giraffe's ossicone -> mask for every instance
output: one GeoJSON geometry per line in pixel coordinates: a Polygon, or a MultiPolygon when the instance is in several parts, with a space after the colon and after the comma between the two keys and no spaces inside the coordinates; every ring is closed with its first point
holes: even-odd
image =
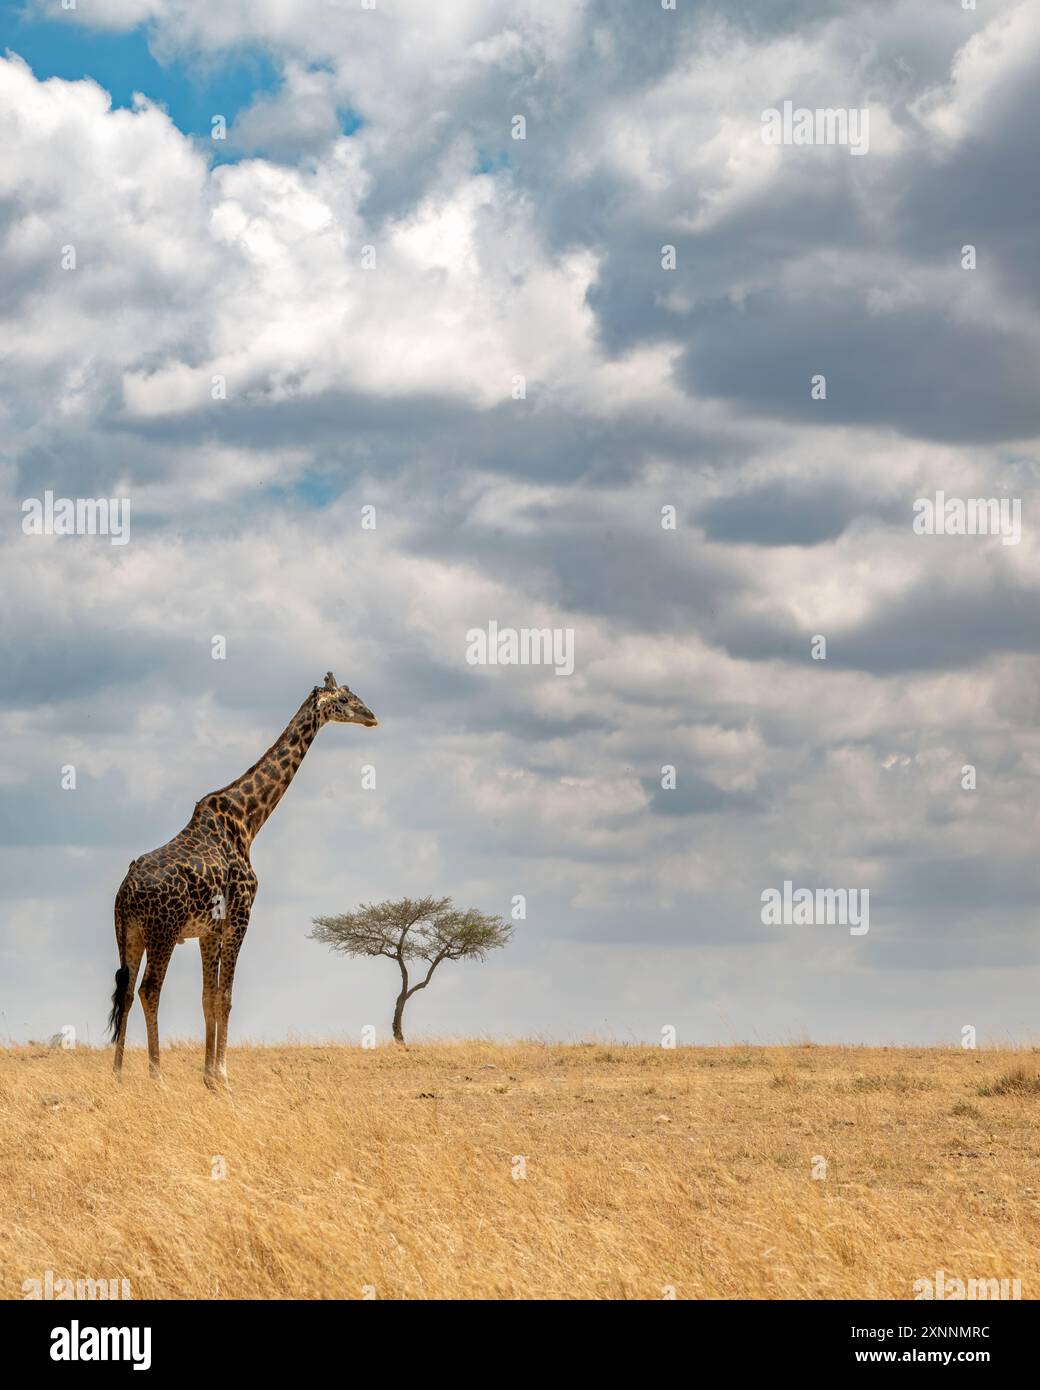
{"type": "Polygon", "coordinates": [[[313,688],[276,742],[236,781],[200,799],[187,826],[168,843],[132,861],[115,898],[115,929],[119,959],[109,1024],[115,1043],[115,1073],[121,1073],[127,1022],[142,957],[146,965],[139,994],[146,1021],[151,1075],[159,1077],[158,1004],[163,981],[174,947],[190,937],[198,938],[202,957],[204,1014],[206,1025],[205,1082],[210,1088],[227,1081],[226,1046],[235,964],[248,924],[258,882],[248,857],[251,843],[285,792],[319,729],[328,721],[374,727],[378,721],[367,706],[345,686],[338,685],[330,671],[322,686],[313,688]]]}

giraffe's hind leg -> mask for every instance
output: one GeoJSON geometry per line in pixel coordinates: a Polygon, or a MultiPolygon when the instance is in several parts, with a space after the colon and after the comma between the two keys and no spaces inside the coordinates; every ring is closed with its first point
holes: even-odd
{"type": "Polygon", "coordinates": [[[132,1007],[137,977],[144,950],[143,937],[137,924],[131,924],[127,930],[125,962],[128,974],[122,1013],[115,1044],[114,1071],[117,1077],[121,1075],[125,1040],[129,1013],[132,1007]]]}
{"type": "Polygon", "coordinates": [[[148,949],[145,970],[139,994],[146,1021],[148,1041],[150,1075],[155,1079],[160,1079],[160,1063],[158,1029],[158,1008],[161,989],[173,950],[173,941],[165,940],[148,949]]]}

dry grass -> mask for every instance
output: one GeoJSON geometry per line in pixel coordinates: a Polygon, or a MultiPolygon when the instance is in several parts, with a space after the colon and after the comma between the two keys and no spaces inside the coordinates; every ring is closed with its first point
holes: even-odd
{"type": "Polygon", "coordinates": [[[294,1046],[232,1049],[233,1097],[213,1096],[202,1087],[200,1045],[174,1047],[164,1054],[165,1085],[151,1085],[141,1051],[127,1052],[127,1080],[119,1087],[110,1076],[111,1051],[0,1050],[0,1295],[20,1299],[26,1278],[130,1278],[135,1298],[360,1298],[368,1285],[382,1298],[661,1298],[669,1285],[679,1298],[911,1298],[914,1281],[942,1269],[960,1278],[1021,1278],[1023,1298],[1040,1289],[1040,1093],[1007,1077],[1036,1075],[1029,1053],[823,1047],[692,1049],[465,1043],[421,1043],[408,1050],[294,1046]],[[810,1177],[815,1155],[827,1159],[826,1179],[810,1177]],[[526,1155],[526,1179],[512,1177],[516,1155],[526,1155]],[[217,1156],[226,1162],[226,1179],[210,1177],[217,1156]]]}

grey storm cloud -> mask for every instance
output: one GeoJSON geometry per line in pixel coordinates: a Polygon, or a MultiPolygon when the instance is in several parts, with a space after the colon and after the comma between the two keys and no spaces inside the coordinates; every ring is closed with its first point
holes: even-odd
{"type": "Polygon", "coordinates": [[[651,797],[651,808],[655,813],[668,816],[683,816],[716,814],[724,812],[750,814],[765,807],[766,798],[745,792],[728,792],[697,776],[685,776],[681,785],[666,791],[660,785],[648,780],[643,783],[651,797]]]}
{"type": "MultiPolygon", "coordinates": [[[[946,670],[975,666],[997,652],[1036,653],[1040,648],[1039,592],[1036,587],[994,581],[981,592],[965,592],[936,581],[910,590],[884,612],[832,635],[825,660],[834,667],[881,673],[946,670]]],[[[810,635],[792,623],[785,630],[760,621],[738,620],[732,623],[718,623],[719,638],[732,653],[750,660],[783,659],[803,662],[810,635]]]]}
{"type": "Polygon", "coordinates": [[[842,535],[857,517],[874,514],[892,522],[905,519],[906,508],[860,496],[838,484],[827,490],[779,481],[749,489],[746,493],[722,496],[706,503],[693,519],[704,528],[706,537],[717,542],[740,542],[764,546],[796,545],[809,547],[833,540],[842,535]]]}
{"type": "Polygon", "coordinates": [[[871,316],[855,295],[806,297],[798,301],[763,293],[760,303],[743,303],[739,309],[721,304],[704,314],[684,365],[683,379],[688,389],[730,397],[756,412],[811,423],[815,406],[808,385],[824,364],[834,364],[827,376],[826,408],[841,422],[891,426],[908,435],[952,442],[993,443],[1032,437],[1040,430],[1040,413],[1028,337],[991,327],[950,332],[948,314],[942,309],[871,316]]]}

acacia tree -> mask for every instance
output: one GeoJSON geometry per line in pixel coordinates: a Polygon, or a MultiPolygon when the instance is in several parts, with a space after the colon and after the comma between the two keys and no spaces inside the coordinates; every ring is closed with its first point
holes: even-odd
{"type": "Polygon", "coordinates": [[[455,910],[450,897],[438,898],[427,897],[417,900],[406,898],[362,905],[351,913],[314,918],[309,937],[327,945],[333,950],[352,957],[386,956],[398,963],[402,985],[396,1001],[393,1019],[393,1035],[396,1042],[403,1043],[402,1019],[405,1006],[414,993],[426,987],[439,964],[445,960],[484,959],[490,950],[506,945],[513,928],[499,916],[484,915],[475,909],[455,910]],[[411,984],[409,963],[423,962],[429,967],[421,980],[411,984]]]}

